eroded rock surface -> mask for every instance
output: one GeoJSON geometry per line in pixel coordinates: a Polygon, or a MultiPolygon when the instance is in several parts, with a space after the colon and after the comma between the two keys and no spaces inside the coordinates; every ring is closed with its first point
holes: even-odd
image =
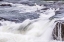
{"type": "Polygon", "coordinates": [[[61,37],[64,42],[64,20],[57,20],[59,21],[55,21],[57,22],[52,34],[53,35],[53,39],[60,40],[59,36],[61,36],[61,37]],[[61,30],[60,31],[60,29],[61,29],[61,30]],[[62,34],[59,34],[60,33],[62,34]]]}

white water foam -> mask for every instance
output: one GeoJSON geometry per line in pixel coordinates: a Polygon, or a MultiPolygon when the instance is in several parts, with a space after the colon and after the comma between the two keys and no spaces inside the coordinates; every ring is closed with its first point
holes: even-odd
{"type": "MultiPolygon", "coordinates": [[[[48,10],[46,10],[46,12],[43,13],[40,13],[40,17],[38,19],[33,19],[33,20],[27,19],[24,22],[20,23],[11,22],[11,21],[0,21],[1,24],[1,26],[0,26],[0,42],[58,42],[58,41],[52,39],[52,31],[53,31],[55,25],[56,25],[56,23],[54,23],[56,19],[49,20],[49,18],[55,15],[55,9],[48,9],[48,10]]],[[[21,8],[26,9],[24,10],[26,12],[27,11],[27,12],[31,12],[34,11],[33,9],[37,10],[37,8],[36,7],[40,7],[40,8],[38,8],[40,10],[41,9],[41,6],[38,6],[39,5],[31,7],[30,6],[23,6],[23,5],[19,5],[18,7],[19,7],[20,10],[21,8]],[[20,7],[22,7],[20,8],[20,7]],[[30,11],[30,10],[32,10],[30,11]]],[[[17,8],[17,7],[16,7],[17,8]]]]}

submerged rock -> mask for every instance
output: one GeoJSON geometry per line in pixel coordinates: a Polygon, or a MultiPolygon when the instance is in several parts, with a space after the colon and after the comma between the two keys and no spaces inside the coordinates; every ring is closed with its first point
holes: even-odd
{"type": "Polygon", "coordinates": [[[64,20],[57,20],[59,21],[55,21],[57,22],[52,34],[53,35],[53,39],[56,40],[60,40],[64,41],[64,20]]]}

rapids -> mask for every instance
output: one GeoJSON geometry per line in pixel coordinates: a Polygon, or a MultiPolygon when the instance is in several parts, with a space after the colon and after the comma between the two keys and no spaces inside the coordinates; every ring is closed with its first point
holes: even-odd
{"type": "MultiPolygon", "coordinates": [[[[56,24],[56,22],[55,21],[58,20],[58,19],[55,18],[52,18],[53,16],[55,16],[55,13],[56,11],[59,11],[59,8],[58,9],[52,8],[46,10],[41,10],[41,9],[46,8],[45,6],[42,5],[41,6],[36,4],[36,3],[35,6],[28,6],[28,5],[23,5],[23,4],[12,4],[12,7],[8,7],[8,8],[7,7],[3,7],[3,8],[2,7],[0,7],[0,11],[3,11],[3,12],[0,12],[1,14],[0,14],[0,17],[4,17],[3,19],[0,20],[0,42],[63,42],[61,41],[61,37],[60,37],[62,35],[58,34],[59,37],[60,38],[60,41],[57,41],[57,40],[53,40],[53,37],[52,37],[52,32],[56,24]],[[8,21],[8,20],[4,20],[4,18],[8,18],[9,17],[11,18],[12,17],[13,20],[15,19],[15,20],[19,20],[18,18],[20,16],[20,19],[23,16],[21,15],[22,13],[37,13],[37,16],[39,14],[39,17],[35,19],[33,18],[33,19],[30,19],[30,17],[29,18],[27,18],[23,21],[21,22],[8,21]],[[18,11],[18,13],[16,15],[14,15],[15,13],[14,12],[18,11]],[[11,13],[12,11],[14,14],[11,13]],[[16,18],[16,16],[18,17],[16,18]],[[15,10],[17,10],[15,11],[15,10]],[[4,9],[3,9],[4,8],[4,9]],[[11,14],[10,13],[11,13],[11,14]],[[18,15],[18,16],[17,15],[18,15]],[[51,18],[51,19],[50,19],[51,18]]],[[[61,31],[61,26],[59,27],[60,28],[58,32],[62,33],[60,31],[61,31]]],[[[27,14],[25,14],[25,17],[27,14]]],[[[30,15],[29,15],[30,16],[30,15]]],[[[35,16],[36,16],[36,15],[35,16]]],[[[21,21],[21,20],[20,20],[21,21]]]]}

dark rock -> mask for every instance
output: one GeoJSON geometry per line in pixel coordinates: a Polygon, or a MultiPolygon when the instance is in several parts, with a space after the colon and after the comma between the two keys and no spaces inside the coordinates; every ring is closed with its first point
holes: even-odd
{"type": "Polygon", "coordinates": [[[44,8],[40,10],[46,10],[50,8],[44,8]]]}
{"type": "Polygon", "coordinates": [[[20,2],[20,4],[25,4],[26,5],[32,6],[36,5],[32,2],[20,2]]]}
{"type": "Polygon", "coordinates": [[[44,4],[44,6],[49,6],[46,4],[44,4]]]}
{"type": "Polygon", "coordinates": [[[8,20],[2,17],[0,17],[0,20],[5,19],[3,20],[8,20]]]}
{"type": "Polygon", "coordinates": [[[8,18],[0,17],[0,20],[11,21],[16,22],[20,22],[16,19],[14,19],[8,18]]]}
{"type": "Polygon", "coordinates": [[[57,14],[61,14],[61,12],[59,11],[54,12],[57,14]]]}
{"type": "Polygon", "coordinates": [[[10,6],[11,7],[13,5],[9,4],[1,4],[0,6],[10,6]]]}
{"type": "Polygon", "coordinates": [[[59,21],[54,21],[57,22],[52,34],[53,35],[53,39],[58,40],[59,40],[61,39],[57,37],[60,37],[58,35],[60,32],[57,32],[60,30],[57,30],[61,28],[61,36],[63,42],[64,40],[64,20],[57,20],[59,21]],[[61,26],[60,27],[60,25],[61,25],[61,26]]]}
{"type": "Polygon", "coordinates": [[[4,0],[0,0],[1,1],[2,1],[4,0]]]}

